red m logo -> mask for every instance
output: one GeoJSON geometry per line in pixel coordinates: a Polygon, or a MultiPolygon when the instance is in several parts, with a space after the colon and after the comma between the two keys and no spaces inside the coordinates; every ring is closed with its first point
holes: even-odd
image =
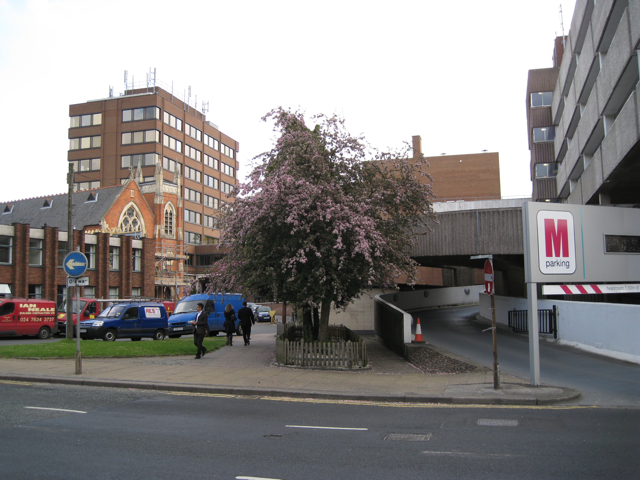
{"type": "Polygon", "coordinates": [[[566,219],[557,219],[557,229],[555,219],[545,218],[544,223],[545,236],[546,256],[549,257],[569,257],[569,246],[568,223],[566,219]]]}

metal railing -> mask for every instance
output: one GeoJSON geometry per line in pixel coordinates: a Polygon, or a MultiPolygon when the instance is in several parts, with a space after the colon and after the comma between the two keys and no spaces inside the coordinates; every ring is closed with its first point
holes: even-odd
{"type": "MultiPolygon", "coordinates": [[[[538,317],[539,333],[549,334],[553,334],[555,339],[557,339],[557,314],[556,305],[551,309],[538,310],[538,317]]],[[[508,312],[508,326],[512,328],[514,332],[519,333],[528,332],[528,310],[513,310],[508,312]]]]}

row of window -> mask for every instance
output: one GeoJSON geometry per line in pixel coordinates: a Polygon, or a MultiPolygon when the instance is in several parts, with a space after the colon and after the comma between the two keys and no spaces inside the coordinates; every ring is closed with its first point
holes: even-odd
{"type": "Polygon", "coordinates": [[[230,147],[224,144],[222,144],[222,148],[221,150],[223,154],[231,158],[234,158],[235,160],[235,150],[230,147]]]}
{"type": "Polygon", "coordinates": [[[186,134],[200,142],[202,141],[202,131],[193,126],[189,124],[186,124],[185,131],[186,134]]]}
{"type": "Polygon", "coordinates": [[[163,144],[164,146],[169,148],[180,153],[182,153],[182,142],[176,139],[165,134],[164,135],[163,144]]]}
{"type": "Polygon", "coordinates": [[[183,121],[180,119],[169,113],[165,111],[164,114],[164,123],[168,125],[177,130],[182,131],[183,121]]]}
{"type": "Polygon", "coordinates": [[[132,109],[122,110],[122,123],[127,122],[153,119],[158,120],[160,119],[160,108],[155,106],[145,107],[132,109]]]}
{"type": "MultiPolygon", "coordinates": [[[[28,298],[35,299],[39,299],[43,298],[42,293],[42,285],[36,285],[28,284],[28,298]]],[[[83,296],[85,298],[96,298],[96,286],[85,286],[83,296]]],[[[62,305],[66,296],[66,286],[60,285],[58,287],[58,297],[57,304],[62,305]]],[[[119,299],[119,287],[109,287],[109,294],[108,298],[113,299],[119,299]]],[[[131,287],[131,295],[135,297],[141,297],[141,287],[131,287]]]]}
{"type": "Polygon", "coordinates": [[[204,144],[217,151],[219,151],[219,141],[205,133],[204,136],[204,144]]]}
{"type": "Polygon", "coordinates": [[[100,158],[95,158],[93,159],[88,159],[72,161],[69,162],[73,167],[74,172],[79,172],[100,171],[100,158]]]}
{"type": "Polygon", "coordinates": [[[69,139],[70,143],[69,150],[75,150],[95,148],[101,148],[101,136],[99,135],[97,136],[81,137],[73,138],[69,139]]]}
{"type": "Polygon", "coordinates": [[[160,155],[156,153],[144,153],[146,154],[123,155],[121,158],[121,168],[127,168],[132,167],[136,168],[139,166],[143,167],[156,165],[159,160],[160,155]]]}
{"type": "Polygon", "coordinates": [[[102,124],[102,113],[96,113],[94,114],[88,114],[70,117],[70,127],[72,128],[93,126],[102,124]]]}
{"type": "Polygon", "coordinates": [[[541,164],[536,164],[535,166],[536,170],[535,173],[536,178],[555,178],[557,175],[558,167],[558,163],[545,163],[541,164]]]}
{"type": "Polygon", "coordinates": [[[87,190],[91,190],[95,189],[100,188],[102,182],[98,181],[90,181],[88,182],[80,182],[74,183],[73,188],[74,192],[87,190]]]}
{"type": "Polygon", "coordinates": [[[553,92],[532,92],[531,95],[531,107],[547,107],[552,105],[553,97],[553,92]]]}
{"type": "Polygon", "coordinates": [[[200,213],[185,209],[185,222],[201,225],[201,220],[202,214],[200,213]]]}
{"type": "Polygon", "coordinates": [[[216,245],[220,243],[218,238],[211,237],[204,235],[198,234],[191,232],[185,232],[184,237],[184,242],[191,245],[216,245]]]}
{"type": "Polygon", "coordinates": [[[201,203],[202,193],[188,188],[185,188],[185,199],[194,203],[198,203],[199,204],[201,203]]]}
{"type": "Polygon", "coordinates": [[[553,142],[555,139],[555,127],[551,126],[546,127],[539,127],[533,129],[533,141],[537,143],[540,142],[553,142]]]}
{"type": "Polygon", "coordinates": [[[124,132],[122,134],[122,145],[126,145],[146,143],[153,143],[151,142],[159,143],[160,139],[160,131],[156,130],[144,130],[146,131],[124,132]]]}
{"type": "Polygon", "coordinates": [[[194,148],[187,144],[185,144],[185,152],[184,152],[186,156],[196,161],[201,162],[202,160],[201,155],[202,157],[202,153],[198,150],[194,148]]]}
{"type": "MultiPolygon", "coordinates": [[[[43,266],[44,239],[29,238],[29,251],[28,260],[30,266],[43,266]]],[[[0,264],[13,264],[13,236],[0,235],[0,264]]],[[[109,266],[110,270],[120,270],[120,247],[116,246],[110,246],[109,259],[109,266]]],[[[84,252],[88,262],[87,269],[96,269],[96,245],[86,243],[84,252]]],[[[142,271],[142,250],[133,248],[132,251],[132,268],[134,272],[138,272],[142,271]]],[[[59,242],[58,253],[58,267],[62,267],[64,259],[68,252],[66,242],[59,242]]]]}

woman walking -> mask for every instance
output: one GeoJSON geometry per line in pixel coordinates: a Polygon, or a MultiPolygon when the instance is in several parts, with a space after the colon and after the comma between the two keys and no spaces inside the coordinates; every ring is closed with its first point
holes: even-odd
{"type": "Polygon", "coordinates": [[[233,308],[231,304],[227,304],[225,308],[224,314],[225,318],[224,326],[227,337],[227,341],[226,345],[232,346],[233,336],[235,332],[235,328],[236,316],[233,308]]]}

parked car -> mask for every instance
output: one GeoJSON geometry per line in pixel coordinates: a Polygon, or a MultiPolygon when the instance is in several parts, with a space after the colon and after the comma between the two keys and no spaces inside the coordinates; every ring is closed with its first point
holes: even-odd
{"type": "Polygon", "coordinates": [[[168,319],[165,306],[161,303],[125,303],[108,306],[95,319],[80,321],[80,335],[83,340],[101,338],[105,341],[114,341],[118,338],[129,338],[133,341],[138,341],[145,337],[150,337],[156,340],[164,340],[168,327],[168,319]]]}
{"type": "Polygon", "coordinates": [[[57,331],[57,326],[55,312],[56,307],[55,302],[49,300],[37,299],[6,298],[0,299],[0,336],[34,335],[44,340],[57,331]]]}
{"type": "Polygon", "coordinates": [[[254,317],[256,318],[256,322],[271,322],[270,307],[259,305],[254,312],[254,317]]]}
{"type": "MultiPolygon", "coordinates": [[[[208,328],[207,335],[214,336],[224,330],[223,324],[225,320],[224,311],[226,305],[230,303],[233,307],[236,314],[241,307],[244,300],[243,294],[199,294],[189,296],[179,302],[177,305],[173,315],[169,318],[168,334],[170,338],[178,338],[182,335],[186,335],[193,334],[194,327],[191,323],[195,318],[197,303],[204,303],[204,310],[208,315],[208,328]]],[[[236,335],[242,335],[242,330],[237,319],[236,326],[236,335]]]]}

